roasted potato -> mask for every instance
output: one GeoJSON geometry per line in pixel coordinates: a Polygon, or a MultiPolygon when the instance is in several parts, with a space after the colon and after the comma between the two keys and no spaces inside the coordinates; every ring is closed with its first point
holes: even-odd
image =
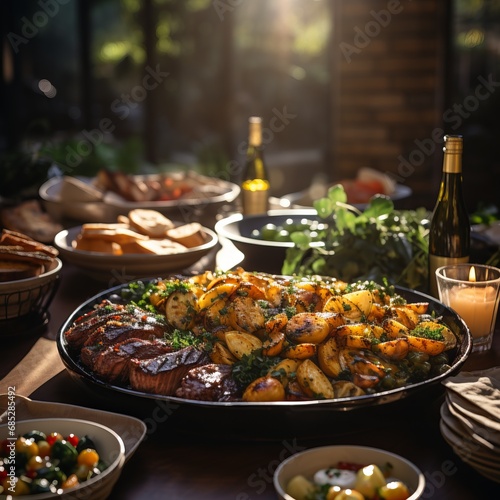
{"type": "Polygon", "coordinates": [[[287,358],[279,362],[279,363],[269,370],[268,375],[278,379],[286,389],[291,379],[295,377],[296,371],[301,361],[294,360],[287,358]]]}
{"type": "Polygon", "coordinates": [[[229,321],[235,330],[250,333],[256,332],[265,328],[265,317],[261,308],[258,303],[248,296],[237,296],[228,303],[228,315],[229,321]]]}
{"type": "Polygon", "coordinates": [[[168,296],[165,305],[165,315],[169,323],[175,328],[183,330],[188,330],[193,326],[198,310],[198,303],[196,295],[192,292],[188,291],[175,291],[168,296]]]}
{"type": "Polygon", "coordinates": [[[340,349],[338,345],[335,337],[331,337],[319,345],[317,351],[319,365],[326,375],[332,377],[337,377],[342,370],[339,359],[339,353],[340,349]]]}
{"type": "Polygon", "coordinates": [[[407,355],[409,351],[409,343],[407,339],[403,338],[392,340],[372,345],[372,350],[377,353],[389,359],[398,360],[404,359],[407,355]]]}
{"type": "Polygon", "coordinates": [[[312,357],[316,355],[317,345],[312,343],[300,343],[302,344],[291,345],[287,346],[281,353],[281,357],[288,358],[296,360],[304,360],[312,357]]]}
{"type": "Polygon", "coordinates": [[[288,316],[284,313],[279,313],[269,318],[271,319],[266,320],[265,325],[265,329],[268,334],[270,334],[274,332],[278,332],[282,331],[285,327],[288,321],[288,316]]]}
{"type": "Polygon", "coordinates": [[[297,343],[309,343],[318,344],[324,340],[330,333],[330,326],[327,320],[323,317],[314,313],[303,312],[295,315],[287,322],[285,329],[286,336],[291,341],[297,343]]]}
{"type": "Polygon", "coordinates": [[[285,399],[285,388],[279,380],[270,376],[265,376],[256,379],[249,384],[245,390],[242,397],[243,401],[252,402],[259,402],[282,401],[285,399]]]}
{"type": "Polygon", "coordinates": [[[422,337],[419,337],[411,335],[406,335],[405,338],[409,344],[409,350],[413,351],[417,351],[424,352],[432,356],[436,356],[442,353],[446,348],[446,343],[443,341],[434,340],[422,337]]]}
{"type": "Polygon", "coordinates": [[[281,353],[284,347],[285,343],[285,333],[281,331],[274,331],[269,334],[267,339],[263,341],[262,347],[262,351],[263,355],[272,357],[277,356],[281,353]]]}
{"type": "Polygon", "coordinates": [[[232,365],[237,359],[229,350],[226,345],[220,342],[215,342],[209,355],[212,362],[218,364],[232,365]]]}
{"type": "Polygon", "coordinates": [[[247,333],[236,331],[231,331],[226,333],[225,334],[225,339],[227,346],[229,350],[237,359],[241,359],[245,355],[249,355],[254,351],[258,349],[262,348],[262,342],[258,338],[253,335],[247,333]]]}
{"type": "Polygon", "coordinates": [[[206,309],[215,303],[214,302],[222,299],[226,299],[234,291],[238,288],[238,283],[230,281],[226,282],[219,283],[208,291],[203,294],[198,300],[198,307],[200,311],[206,309]]]}
{"type": "Polygon", "coordinates": [[[327,300],[324,309],[326,311],[339,313],[343,315],[348,319],[352,321],[360,321],[368,317],[371,311],[373,303],[373,296],[371,292],[367,290],[362,290],[360,291],[352,292],[341,295],[334,296],[327,300]]]}
{"type": "Polygon", "coordinates": [[[331,399],[334,395],[332,384],[319,367],[312,361],[310,359],[306,359],[297,367],[296,376],[299,384],[305,393],[311,397],[322,399],[331,399]]]}

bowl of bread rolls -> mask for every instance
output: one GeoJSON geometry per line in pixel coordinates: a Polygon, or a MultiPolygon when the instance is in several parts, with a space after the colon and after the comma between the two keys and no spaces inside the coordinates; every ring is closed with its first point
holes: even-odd
{"type": "Polygon", "coordinates": [[[151,209],[133,209],[126,215],[119,215],[114,223],[98,223],[90,222],[62,231],[56,235],[54,242],[63,258],[83,270],[86,274],[99,280],[109,281],[113,277],[122,281],[154,276],[169,272],[184,270],[197,262],[219,243],[216,233],[196,222],[186,224],[173,221],[159,212],[151,209]]]}
{"type": "Polygon", "coordinates": [[[0,232],[0,323],[14,321],[20,318],[30,317],[32,321],[43,318],[56,291],[62,263],[58,256],[59,252],[55,247],[40,242],[22,233],[4,229],[0,232]]]}

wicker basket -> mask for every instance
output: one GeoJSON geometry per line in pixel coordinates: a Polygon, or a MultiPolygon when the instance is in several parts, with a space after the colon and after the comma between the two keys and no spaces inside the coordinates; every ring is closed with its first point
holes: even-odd
{"type": "Polygon", "coordinates": [[[54,261],[48,270],[44,273],[36,277],[2,283],[0,283],[0,331],[4,331],[6,327],[15,324],[16,321],[27,317],[40,318],[44,317],[57,289],[60,271],[62,267],[62,263],[60,259],[54,259],[54,261]]]}

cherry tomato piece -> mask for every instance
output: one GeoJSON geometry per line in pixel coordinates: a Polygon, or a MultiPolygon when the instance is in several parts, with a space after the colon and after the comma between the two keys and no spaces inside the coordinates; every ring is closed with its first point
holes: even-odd
{"type": "Polygon", "coordinates": [[[78,485],[79,484],[79,480],[76,474],[71,474],[61,485],[61,489],[66,489],[74,487],[78,485]]]}
{"type": "Polygon", "coordinates": [[[61,441],[64,439],[62,435],[60,433],[56,432],[51,432],[47,437],[47,439],[46,439],[50,446],[51,446],[57,441],[61,441]]]}
{"type": "Polygon", "coordinates": [[[71,444],[76,448],[78,444],[79,440],[79,437],[74,434],[70,434],[65,438],[63,438],[71,444]]]}
{"type": "Polygon", "coordinates": [[[355,471],[362,469],[365,465],[361,464],[342,461],[338,462],[337,467],[339,469],[355,471]]]}

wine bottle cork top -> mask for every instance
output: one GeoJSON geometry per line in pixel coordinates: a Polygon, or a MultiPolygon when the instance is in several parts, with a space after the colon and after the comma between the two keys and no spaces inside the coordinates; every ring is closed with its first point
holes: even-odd
{"type": "Polygon", "coordinates": [[[260,146],[262,142],[262,118],[257,116],[253,116],[249,118],[249,146],[260,146]]]}
{"type": "Polygon", "coordinates": [[[443,149],[444,152],[448,154],[461,154],[463,150],[463,137],[459,135],[446,135],[444,138],[445,143],[443,149]]]}

